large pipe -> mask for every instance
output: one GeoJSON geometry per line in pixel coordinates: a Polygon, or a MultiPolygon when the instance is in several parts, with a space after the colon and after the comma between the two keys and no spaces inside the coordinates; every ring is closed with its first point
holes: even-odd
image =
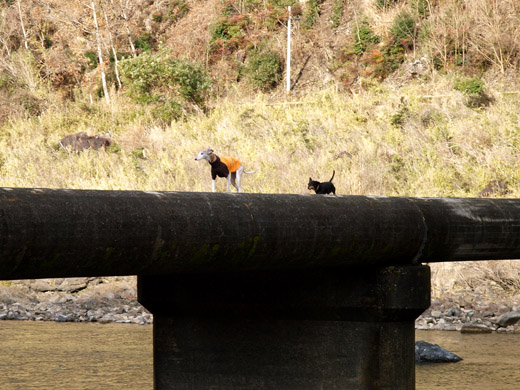
{"type": "Polygon", "coordinates": [[[520,199],[408,198],[390,197],[247,194],[69,190],[4,188],[0,190],[0,279],[125,275],[135,274],[146,275],[210,271],[217,272],[328,267],[381,266],[443,261],[520,258],[520,199]]]}

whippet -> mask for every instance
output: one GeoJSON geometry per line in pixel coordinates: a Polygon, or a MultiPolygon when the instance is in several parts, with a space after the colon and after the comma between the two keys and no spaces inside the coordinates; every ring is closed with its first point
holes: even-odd
{"type": "Polygon", "coordinates": [[[227,180],[227,192],[230,192],[230,184],[234,186],[239,193],[242,192],[241,185],[241,177],[244,172],[248,174],[256,172],[256,170],[250,171],[246,171],[240,161],[232,157],[218,157],[210,147],[199,152],[195,160],[199,161],[203,159],[207,159],[211,166],[212,186],[212,191],[216,192],[216,177],[225,177],[227,180]]]}

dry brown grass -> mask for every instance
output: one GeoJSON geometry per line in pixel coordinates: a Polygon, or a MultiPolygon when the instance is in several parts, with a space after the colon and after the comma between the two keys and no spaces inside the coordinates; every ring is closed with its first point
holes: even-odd
{"type": "Polygon", "coordinates": [[[465,291],[469,290],[484,294],[495,295],[506,297],[514,296],[520,294],[520,260],[498,260],[496,261],[481,261],[450,263],[445,263],[429,264],[432,270],[432,293],[433,297],[439,297],[447,295],[453,295],[460,291],[465,291]]]}
{"type": "Polygon", "coordinates": [[[466,0],[460,1],[449,0],[441,2],[425,23],[425,28],[428,33],[423,41],[424,49],[432,58],[436,57],[441,60],[445,69],[459,63],[463,66],[479,67],[486,63],[495,67],[503,73],[510,67],[515,65],[520,48],[520,25],[518,21],[520,14],[520,3],[514,0],[497,1],[485,0],[466,0]]]}

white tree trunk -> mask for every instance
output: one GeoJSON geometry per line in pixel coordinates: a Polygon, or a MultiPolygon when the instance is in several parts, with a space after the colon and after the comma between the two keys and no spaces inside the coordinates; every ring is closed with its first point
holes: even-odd
{"type": "Polygon", "coordinates": [[[95,0],[91,0],[91,6],[93,14],[93,17],[96,34],[96,41],[98,54],[98,58],[100,66],[102,82],[103,89],[105,97],[107,104],[110,104],[110,99],[106,81],[105,66],[102,55],[101,40],[99,29],[99,26],[97,21],[97,17],[95,5],[95,0]]]}
{"type": "Polygon", "coordinates": [[[102,9],[104,16],[106,24],[106,28],[108,32],[109,37],[109,41],[114,58],[114,67],[116,78],[118,85],[120,89],[122,85],[120,79],[118,71],[118,63],[117,52],[114,45],[113,40],[112,34],[110,29],[108,17],[104,7],[102,5],[102,9]]]}
{"type": "Polygon", "coordinates": [[[25,49],[29,50],[28,45],[27,36],[26,31],[24,25],[21,8],[20,0],[17,0],[17,4],[18,8],[20,23],[22,31],[24,38],[24,43],[25,49]]]}
{"type": "Polygon", "coordinates": [[[125,21],[125,26],[127,31],[127,35],[132,54],[134,58],[138,56],[137,55],[135,47],[132,39],[130,30],[129,25],[128,17],[126,13],[125,7],[123,4],[123,0],[120,0],[121,10],[123,18],[125,21]]]}

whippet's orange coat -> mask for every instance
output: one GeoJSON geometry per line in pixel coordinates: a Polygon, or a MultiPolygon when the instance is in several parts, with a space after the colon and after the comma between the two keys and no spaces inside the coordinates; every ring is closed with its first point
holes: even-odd
{"type": "Polygon", "coordinates": [[[242,165],[240,161],[239,160],[232,157],[220,157],[220,159],[228,168],[229,172],[231,172],[232,173],[237,171],[240,167],[242,165]]]}

